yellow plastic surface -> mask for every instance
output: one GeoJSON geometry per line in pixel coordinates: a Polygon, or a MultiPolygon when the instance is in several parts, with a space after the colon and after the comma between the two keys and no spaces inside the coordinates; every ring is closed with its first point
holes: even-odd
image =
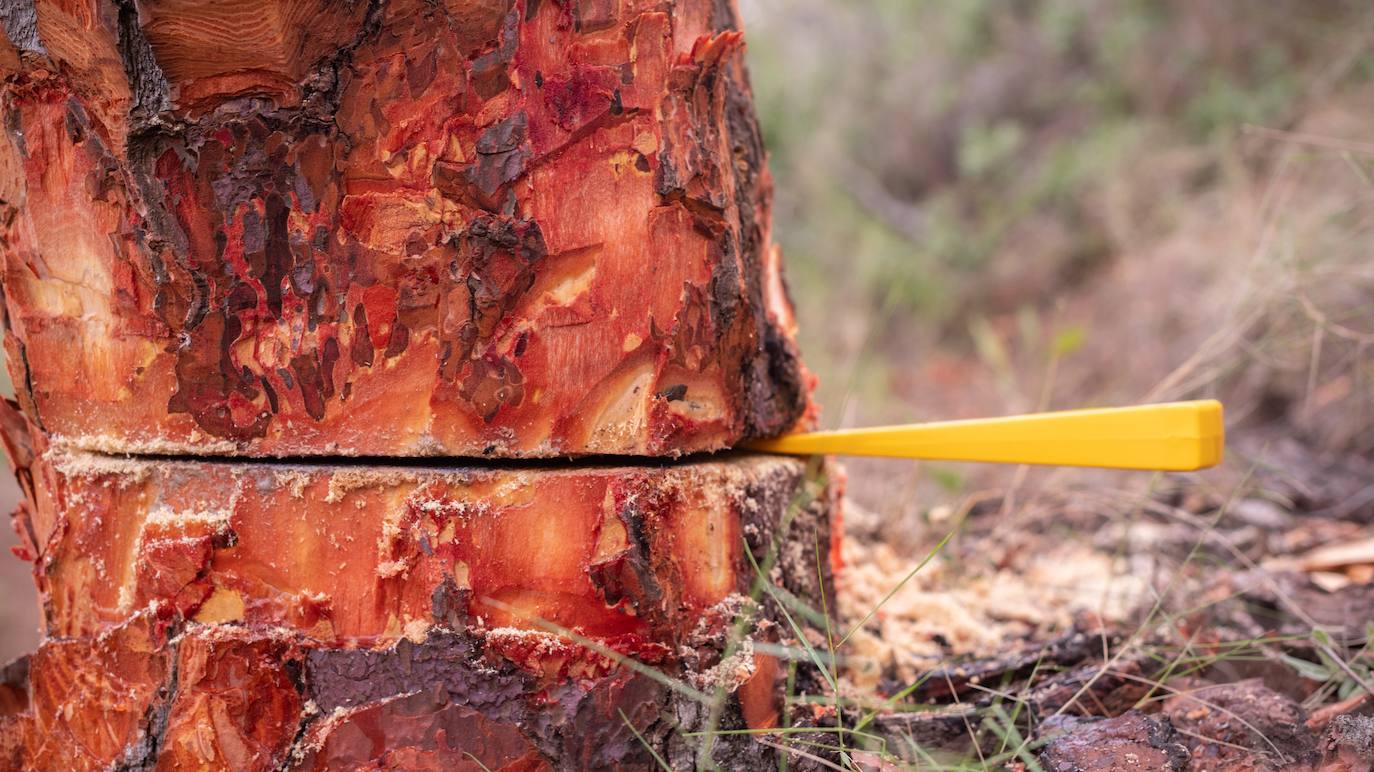
{"type": "Polygon", "coordinates": [[[825,454],[895,457],[917,459],[1174,471],[1191,471],[1218,465],[1223,457],[1224,438],[1222,404],[1214,399],[1119,408],[1076,410],[994,418],[795,434],[748,444],[750,450],[797,455],[825,454]]]}

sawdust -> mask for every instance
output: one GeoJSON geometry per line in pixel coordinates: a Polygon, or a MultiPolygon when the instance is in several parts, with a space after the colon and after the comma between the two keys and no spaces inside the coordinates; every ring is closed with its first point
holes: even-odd
{"type": "Polygon", "coordinates": [[[757,670],[757,662],[754,655],[754,641],[746,637],[730,655],[703,672],[687,674],[693,688],[706,692],[720,688],[732,693],[750,679],[757,670]]]}
{"type": "Polygon", "coordinates": [[[211,526],[229,526],[239,495],[237,488],[230,498],[229,503],[222,507],[205,506],[194,509],[176,509],[164,503],[159,503],[149,508],[148,513],[144,520],[144,529],[148,526],[175,526],[189,524],[205,524],[211,526]]]}
{"type": "Polygon", "coordinates": [[[234,441],[206,437],[185,441],[180,441],[163,438],[129,438],[98,434],[77,436],[49,435],[49,443],[52,448],[70,452],[107,454],[112,456],[125,454],[140,455],[191,456],[224,456],[237,454],[239,448],[234,441]]]}
{"type": "Polygon", "coordinates": [[[298,469],[289,469],[275,472],[274,478],[277,485],[288,489],[293,497],[299,499],[304,497],[304,488],[310,481],[310,476],[298,469]]]}
{"type": "Polygon", "coordinates": [[[47,462],[60,474],[69,478],[92,478],[105,477],[119,479],[121,486],[141,483],[147,479],[153,468],[147,461],[121,456],[110,456],[59,447],[55,442],[45,455],[47,462]]]}
{"type": "Polygon", "coordinates": [[[407,484],[414,485],[420,482],[420,476],[413,470],[384,468],[382,469],[346,469],[334,471],[329,477],[328,489],[324,500],[328,503],[337,503],[343,500],[348,494],[361,489],[389,488],[407,484]]]}
{"type": "Polygon", "coordinates": [[[844,569],[837,577],[838,600],[846,630],[859,622],[870,610],[884,604],[852,639],[847,655],[849,678],[857,689],[872,690],[885,672],[895,669],[898,678],[909,682],[951,658],[994,655],[1016,640],[1072,627],[1076,615],[1089,612],[1104,622],[1125,622],[1147,597],[1148,583],[1108,554],[1093,549],[1090,543],[1047,544],[1002,566],[974,560],[933,560],[883,603],[883,599],[915,567],[916,561],[900,557],[890,545],[847,538],[844,543],[844,569]]]}

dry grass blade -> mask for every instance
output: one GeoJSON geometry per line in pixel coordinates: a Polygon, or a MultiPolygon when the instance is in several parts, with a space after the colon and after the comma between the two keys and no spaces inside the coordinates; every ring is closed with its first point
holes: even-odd
{"type": "Polygon", "coordinates": [[[803,758],[818,764],[825,768],[837,770],[841,772],[850,772],[846,768],[812,753],[798,748],[781,743],[773,742],[763,738],[756,738],[756,742],[783,752],[803,758]]]}

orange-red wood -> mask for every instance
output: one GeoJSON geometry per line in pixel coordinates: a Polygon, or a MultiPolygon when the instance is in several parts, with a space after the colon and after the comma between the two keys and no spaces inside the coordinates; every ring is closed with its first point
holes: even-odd
{"type": "MultiPolygon", "coordinates": [[[[665,677],[699,693],[728,695],[717,728],[761,727],[778,721],[780,669],[771,655],[752,654],[748,638],[788,644],[791,636],[766,598],[758,610],[743,599],[755,577],[744,550],[761,563],[777,544],[781,582],[797,599],[821,607],[813,551],[795,546],[826,544],[837,517],[834,488],[816,486],[797,459],[755,456],[650,467],[432,468],[124,459],[49,449],[12,408],[5,408],[4,436],[29,500],[16,516],[43,600],[49,639],[0,689],[0,759],[21,766],[103,769],[116,762],[170,769],[244,769],[462,766],[473,752],[490,769],[582,768],[650,761],[621,712],[659,753],[691,760],[696,746],[681,739],[714,712],[660,681],[665,677]],[[550,623],[593,641],[590,647],[545,631],[550,623]],[[663,674],[655,679],[626,667],[624,657],[648,664],[663,674]]],[[[742,736],[720,747],[726,759],[751,759],[767,750],[742,736]]]]}
{"type": "MultiPolygon", "coordinates": [[[[423,467],[218,462],[120,458],[45,448],[41,433],[23,434],[22,420],[11,411],[6,437],[30,496],[18,516],[42,596],[48,635],[67,638],[98,634],[141,610],[163,604],[191,621],[293,629],[314,640],[337,645],[387,645],[402,637],[418,638],[434,625],[471,629],[560,627],[591,636],[641,658],[663,661],[710,608],[747,589],[755,576],[742,550],[751,543],[762,562],[773,540],[828,544],[832,500],[824,491],[800,509],[795,501],[807,479],[804,462],[786,457],[746,456],[661,466],[423,467]]],[[[813,566],[788,566],[795,593],[819,603],[813,566]]]]}
{"type": "Polygon", "coordinates": [[[673,455],[781,433],[805,416],[809,384],[792,342],[793,323],[769,229],[770,186],[730,2],[474,0],[373,2],[144,0],[117,6],[110,0],[20,0],[6,31],[0,235],[10,370],[27,413],[61,445],[89,450],[196,454],[554,456],[608,453],[673,455]]]}
{"type": "MultiPolygon", "coordinates": [[[[834,544],[838,494],[794,459],[735,455],[677,464],[452,461],[453,457],[669,456],[727,447],[810,423],[813,411],[770,224],[770,186],[731,0],[13,0],[0,17],[0,266],[7,361],[23,412],[0,405],[0,433],[27,498],[14,517],[38,585],[47,636],[37,653],[0,671],[0,766],[86,769],[645,768],[652,749],[679,769],[700,764],[686,733],[770,725],[780,719],[782,668],[750,642],[789,643],[773,600],[746,601],[756,561],[782,547],[773,580],[804,603],[821,603],[814,545],[834,544]],[[628,666],[626,657],[658,669],[657,679],[628,666]],[[426,467],[404,460],[416,456],[449,457],[426,467]]],[[[757,770],[776,761],[747,735],[718,736],[714,760],[757,770]]]]}
{"type": "Polygon", "coordinates": [[[37,527],[39,582],[47,593],[48,633],[64,637],[94,633],[157,601],[168,602],[194,621],[287,626],[327,642],[374,644],[421,633],[437,621],[470,626],[535,628],[537,619],[613,641],[651,656],[662,653],[708,608],[740,589],[750,576],[740,550],[745,509],[753,501],[781,508],[801,481],[799,463],[763,458],[654,470],[627,468],[556,471],[414,470],[311,467],[270,468],[199,463],[143,463],[68,456],[42,471],[58,511],[46,533],[37,527]]]}
{"type": "MultiPolygon", "coordinates": [[[[685,688],[723,689],[715,723],[708,723],[714,697],[702,701],[596,653],[543,633],[523,633],[527,645],[546,657],[584,663],[569,675],[532,668],[509,654],[494,634],[433,630],[417,643],[404,639],[381,651],[331,648],[286,631],[267,631],[228,625],[176,625],[165,609],[143,611],[100,635],[46,642],[20,667],[4,672],[7,699],[0,707],[0,764],[13,769],[99,770],[113,768],[175,770],[376,769],[535,769],[652,768],[650,750],[690,768],[697,748],[682,737],[683,732],[747,727],[740,685],[757,679],[762,669],[720,665],[728,620],[690,641],[698,660],[666,673],[685,688]]],[[[763,764],[768,749],[746,736],[721,736],[716,759],[734,764],[763,764]]]]}

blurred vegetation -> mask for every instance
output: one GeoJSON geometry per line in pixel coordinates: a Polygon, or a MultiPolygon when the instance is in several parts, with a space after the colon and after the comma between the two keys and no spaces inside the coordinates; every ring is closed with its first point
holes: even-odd
{"type": "Polygon", "coordinates": [[[744,0],[752,76],[776,184],[775,236],[785,249],[790,285],[802,319],[803,351],[822,377],[829,424],[847,420],[834,412],[855,395],[882,402],[898,370],[931,344],[997,360],[996,341],[985,334],[988,318],[1006,315],[1050,358],[1072,351],[1089,332],[1044,325],[1044,313],[1131,250],[1143,232],[1164,232],[1191,194],[1214,185],[1247,126],[1285,127],[1336,81],[1368,80],[1374,72],[1367,10],[1356,2],[1135,0],[850,0],[744,0]]]}
{"type": "MultiPolygon", "coordinates": [[[[838,604],[863,618],[882,645],[847,637],[856,662],[926,653],[946,666],[983,644],[960,645],[1008,621],[1018,624],[1061,592],[1105,582],[1071,603],[1107,620],[1108,595],[1126,587],[1150,588],[1121,607],[1140,625],[1124,644],[1111,644],[1113,664],[1157,634],[1180,663],[1200,640],[1227,640],[1248,658],[1261,648],[1249,631],[1231,638],[1211,601],[1281,566],[1282,543],[1311,529],[1313,544],[1343,544],[1374,521],[1374,259],[1374,4],[1341,0],[743,0],[753,84],[775,180],[774,238],[783,246],[805,361],[819,376],[825,426],[852,426],[1209,397],[1227,405],[1227,463],[1199,475],[1165,475],[846,458],[845,559],[838,604]],[[1280,514],[1266,527],[1240,516],[1246,508],[1280,514]],[[976,625],[968,621],[986,599],[998,606],[976,625]],[[990,575],[1006,582],[970,593],[990,575]]],[[[1048,734],[1004,699],[1010,679],[977,687],[993,704],[965,721],[970,735],[996,736],[995,754],[932,760],[914,741],[905,756],[931,768],[998,768],[1014,756],[1037,769],[1032,738],[1048,734]]],[[[1321,656],[1284,658],[1280,664],[1321,685],[1310,705],[1355,692],[1354,667],[1321,656]]],[[[927,660],[876,691],[903,700],[931,671],[927,660]]],[[[1218,669],[1206,677],[1223,681],[1271,672],[1218,669]]],[[[858,700],[871,698],[856,667],[850,674],[858,700]]],[[[1066,625],[1038,617],[1036,638],[1066,625]]],[[[1304,618],[1293,629],[1318,640],[1317,626],[1304,618]]],[[[1348,660],[1365,658],[1369,641],[1358,640],[1348,660]]]]}

